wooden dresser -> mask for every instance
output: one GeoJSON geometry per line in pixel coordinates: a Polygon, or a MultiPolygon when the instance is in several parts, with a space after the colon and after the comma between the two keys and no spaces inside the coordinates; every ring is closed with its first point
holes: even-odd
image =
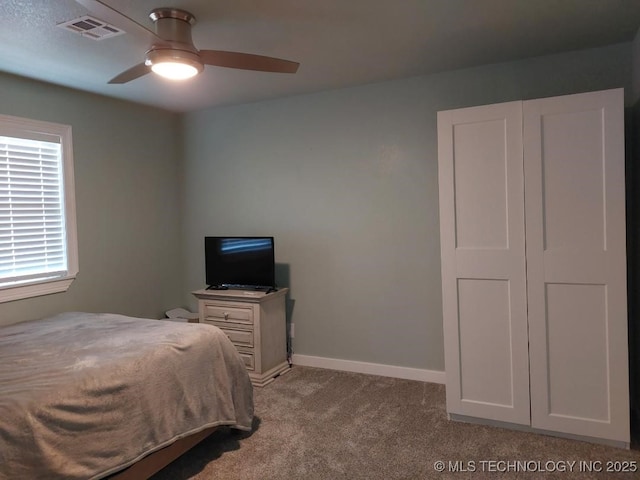
{"type": "Polygon", "coordinates": [[[192,292],[199,302],[199,322],[214,325],[222,330],[236,347],[245,364],[253,385],[261,387],[271,382],[277,376],[288,371],[286,340],[286,318],[285,299],[288,289],[282,288],[274,292],[269,293],[247,290],[200,290],[192,292]]]}

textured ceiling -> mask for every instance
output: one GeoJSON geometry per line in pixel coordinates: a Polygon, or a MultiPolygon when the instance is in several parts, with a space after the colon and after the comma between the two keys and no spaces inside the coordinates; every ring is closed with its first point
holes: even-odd
{"type": "Polygon", "coordinates": [[[256,0],[102,0],[107,4],[151,29],[148,13],[156,7],[171,6],[191,11],[198,18],[193,30],[193,39],[197,48],[239,51],[283,58],[300,62],[300,70],[294,75],[235,70],[208,66],[202,74],[186,82],[175,83],[150,74],[124,85],[108,85],[109,79],[143,60],[147,46],[129,34],[99,41],[91,40],[56,27],[60,23],[91,13],[73,0],[0,0],[0,70],[71,87],[181,112],[373,82],[390,79],[617,43],[632,41],[640,25],[640,0],[256,0]]]}

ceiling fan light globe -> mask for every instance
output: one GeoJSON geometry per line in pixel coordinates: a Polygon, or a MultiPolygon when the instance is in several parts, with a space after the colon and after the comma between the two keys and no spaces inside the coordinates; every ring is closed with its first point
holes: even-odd
{"type": "Polygon", "coordinates": [[[193,77],[199,73],[198,69],[191,65],[173,61],[154,63],[151,67],[153,72],[165,78],[172,80],[185,80],[193,77]]]}
{"type": "Polygon", "coordinates": [[[150,67],[153,72],[165,78],[173,80],[184,80],[193,77],[202,71],[204,66],[200,59],[196,53],[182,50],[162,49],[148,51],[145,64],[150,67]]]}

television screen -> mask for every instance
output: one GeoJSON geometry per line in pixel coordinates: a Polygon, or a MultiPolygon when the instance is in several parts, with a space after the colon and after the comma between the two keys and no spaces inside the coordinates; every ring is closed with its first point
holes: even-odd
{"type": "Polygon", "coordinates": [[[275,272],[274,241],[273,237],[205,237],[205,258],[206,282],[209,288],[222,288],[226,287],[245,288],[275,288],[275,272]]]}

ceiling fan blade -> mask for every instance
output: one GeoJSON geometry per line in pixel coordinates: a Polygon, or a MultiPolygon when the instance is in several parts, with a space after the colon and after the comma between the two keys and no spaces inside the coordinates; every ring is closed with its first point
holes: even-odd
{"type": "Polygon", "coordinates": [[[258,55],[235,52],[214,50],[200,50],[199,53],[204,64],[230,68],[268,72],[283,73],[296,73],[300,63],[287,60],[258,55]]]}
{"type": "Polygon", "coordinates": [[[123,84],[136,79],[150,72],[151,68],[144,63],[141,63],[121,73],[112,79],[107,83],[112,84],[123,84]]]}
{"type": "Polygon", "coordinates": [[[99,0],[74,0],[83,6],[102,20],[108,23],[144,40],[147,44],[151,44],[155,42],[160,42],[164,41],[152,31],[99,0]]]}

